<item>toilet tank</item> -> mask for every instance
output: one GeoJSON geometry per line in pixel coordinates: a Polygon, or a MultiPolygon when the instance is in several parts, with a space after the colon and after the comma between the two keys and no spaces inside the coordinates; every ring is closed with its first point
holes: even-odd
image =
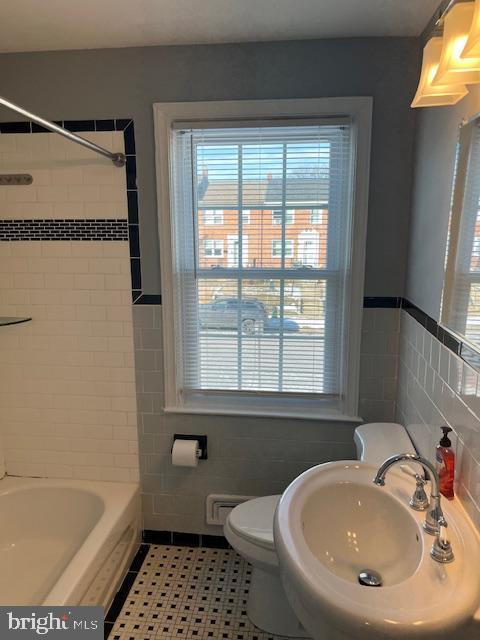
{"type": "Polygon", "coordinates": [[[415,448],[406,430],[402,425],[395,423],[370,423],[359,426],[355,429],[354,438],[357,454],[357,459],[367,462],[376,466],[380,466],[386,459],[393,455],[403,453],[416,453],[415,448]]]}

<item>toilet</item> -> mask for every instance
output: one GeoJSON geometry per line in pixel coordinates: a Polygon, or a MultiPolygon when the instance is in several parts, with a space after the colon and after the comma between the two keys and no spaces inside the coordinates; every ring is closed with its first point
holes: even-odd
{"type": "MultiPolygon", "coordinates": [[[[246,613],[254,625],[269,633],[298,638],[305,637],[306,633],[292,609],[284,592],[280,577],[278,557],[276,553],[273,532],[274,513],[281,496],[273,495],[253,499],[236,506],[230,513],[224,526],[224,534],[230,544],[253,568],[246,613]]],[[[355,428],[354,440],[358,459],[379,466],[390,456],[399,453],[417,453],[403,425],[392,423],[369,423],[355,428]]]]}

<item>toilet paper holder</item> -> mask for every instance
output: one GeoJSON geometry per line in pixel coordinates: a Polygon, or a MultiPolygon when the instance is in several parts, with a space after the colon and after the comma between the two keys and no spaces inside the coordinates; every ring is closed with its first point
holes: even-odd
{"type": "Polygon", "coordinates": [[[199,451],[198,460],[208,460],[207,441],[207,436],[205,435],[178,434],[174,434],[173,438],[172,447],[173,449],[173,444],[177,439],[184,440],[197,440],[199,447],[199,451]]]}

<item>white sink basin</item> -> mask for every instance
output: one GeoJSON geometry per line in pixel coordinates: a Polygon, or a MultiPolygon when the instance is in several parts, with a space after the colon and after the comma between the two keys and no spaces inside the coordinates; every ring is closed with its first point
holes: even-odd
{"type": "Polygon", "coordinates": [[[302,514],[305,541],[311,553],[327,570],[356,585],[360,572],[365,569],[374,570],[382,576],[384,586],[396,584],[411,576],[417,569],[422,556],[422,536],[416,521],[407,510],[403,508],[393,496],[385,491],[379,491],[372,483],[368,485],[349,482],[338,482],[333,490],[331,485],[320,487],[305,501],[302,514]],[[327,522],[324,514],[328,514],[327,522]],[[331,495],[332,489],[336,495],[331,495]]]}
{"type": "Polygon", "coordinates": [[[460,505],[443,500],[443,505],[455,557],[454,563],[445,565],[435,562],[429,554],[434,538],[424,532],[421,525],[426,515],[409,509],[408,501],[414,489],[414,481],[393,470],[387,474],[385,488],[372,484],[377,469],[365,463],[332,462],[310,469],[295,480],[282,496],[275,515],[274,533],[283,584],[293,609],[308,632],[316,640],[348,640],[402,638],[469,640],[480,636],[480,628],[474,620],[480,604],[480,541],[460,505]],[[363,586],[359,581],[361,571],[375,572],[383,583],[380,587],[363,586]]]}

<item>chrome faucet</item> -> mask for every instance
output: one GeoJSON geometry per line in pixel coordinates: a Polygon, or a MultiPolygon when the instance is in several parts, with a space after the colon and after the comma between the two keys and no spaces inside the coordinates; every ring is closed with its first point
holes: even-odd
{"type": "MultiPolygon", "coordinates": [[[[440,504],[439,481],[438,473],[432,463],[417,454],[406,453],[392,456],[385,461],[380,467],[374,479],[374,483],[379,486],[384,486],[386,473],[395,464],[409,461],[418,463],[429,472],[431,481],[431,490],[430,499],[426,516],[423,526],[424,530],[428,533],[435,536],[435,540],[430,553],[431,557],[436,561],[442,563],[448,563],[454,561],[454,555],[449,541],[446,535],[447,524],[440,504]]],[[[414,498],[410,502],[411,508],[417,508],[414,498]]],[[[419,488],[419,478],[416,476],[417,484],[417,492],[419,488]]]]}

